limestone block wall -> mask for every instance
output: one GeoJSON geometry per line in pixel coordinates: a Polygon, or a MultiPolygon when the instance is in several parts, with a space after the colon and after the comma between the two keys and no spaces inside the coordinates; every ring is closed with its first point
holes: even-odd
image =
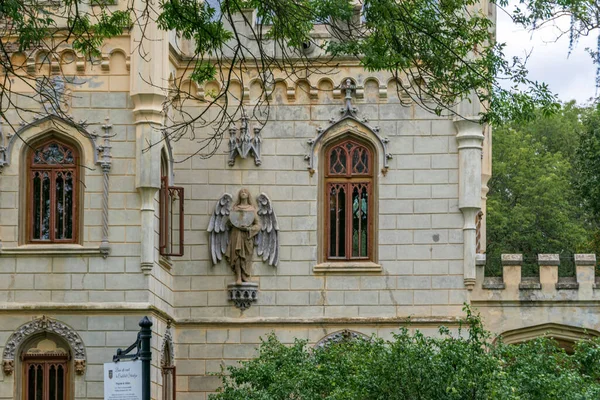
{"type": "MultiPolygon", "coordinates": [[[[147,281],[140,273],[139,263],[140,221],[139,214],[140,202],[135,186],[135,133],[128,91],[129,85],[129,74],[127,56],[128,40],[120,38],[106,47],[107,57],[106,63],[84,64],[82,68],[76,67],[75,60],[64,65],[65,75],[72,73],[71,83],[67,83],[68,94],[64,98],[68,112],[76,122],[86,121],[88,134],[103,135],[102,124],[110,123],[111,163],[108,200],[110,256],[105,260],[97,250],[102,238],[103,178],[101,167],[96,163],[96,147],[105,144],[101,138],[93,140],[70,125],[51,120],[37,124],[35,119],[44,115],[40,105],[31,100],[31,108],[35,113],[30,116],[24,113],[26,121],[20,125],[18,120],[10,121],[21,127],[19,134],[23,140],[13,136],[9,165],[4,167],[0,176],[0,237],[3,243],[0,252],[1,301],[21,303],[38,302],[74,303],[91,302],[148,302],[147,281]],[[81,238],[79,246],[53,246],[40,252],[40,246],[26,245],[24,238],[25,196],[27,179],[23,176],[24,170],[23,159],[26,148],[22,140],[29,141],[56,131],[79,144],[82,154],[81,182],[80,189],[84,199],[80,202],[81,238]]],[[[3,126],[3,135],[11,134],[9,126],[3,126]]]]}
{"type": "MultiPolygon", "coordinates": [[[[82,340],[85,347],[86,357],[85,374],[79,375],[74,372],[72,362],[70,367],[71,381],[73,385],[74,400],[93,399],[103,399],[103,363],[112,361],[112,357],[118,348],[126,348],[135,341],[139,330],[139,322],[144,314],[124,311],[118,312],[86,312],[71,310],[67,310],[60,312],[34,312],[4,313],[0,318],[0,342],[6,343],[13,332],[23,325],[43,315],[66,325],[75,332],[82,340]]],[[[152,382],[152,398],[160,398],[160,381],[159,358],[162,336],[166,325],[162,319],[156,317],[152,318],[154,324],[153,329],[152,349],[153,355],[151,376],[152,382]]],[[[17,362],[15,366],[15,370],[12,374],[0,373],[0,399],[15,399],[20,391],[22,375],[21,365],[17,362]]]]}
{"type": "MultiPolygon", "coordinates": [[[[64,77],[66,90],[63,100],[65,112],[78,124],[84,121],[85,133],[78,132],[74,126],[55,120],[41,121],[45,114],[43,107],[34,99],[28,98],[30,89],[16,86],[11,89],[22,94],[14,96],[17,105],[29,109],[31,113],[8,110],[7,115],[10,123],[19,129],[18,138],[9,125],[1,127],[5,143],[13,143],[9,147],[9,164],[1,168],[0,179],[0,283],[0,301],[16,303],[46,302],[55,303],[106,303],[145,302],[167,311],[173,301],[169,271],[157,265],[154,272],[145,277],[140,270],[140,245],[142,228],[140,214],[141,201],[135,182],[137,154],[143,150],[137,148],[132,102],[129,94],[130,74],[139,79],[129,68],[129,38],[125,36],[111,40],[104,48],[102,60],[94,62],[80,58],[68,49],[63,50],[60,67],[64,77]],[[22,140],[29,141],[56,131],[77,143],[82,153],[81,181],[80,242],[77,246],[53,246],[42,252],[39,246],[25,245],[24,230],[26,180],[24,174],[23,156],[27,149],[22,140]],[[105,144],[102,135],[107,132],[110,137],[110,161],[108,205],[108,240],[110,244],[110,254],[106,259],[98,250],[103,236],[103,171],[97,161],[102,155],[99,147],[105,144]],[[111,125],[109,130],[102,129],[105,124],[111,125]]],[[[31,69],[32,79],[48,75],[50,71],[43,65],[43,56],[29,58],[40,65],[31,69]]]]}
{"type": "Polygon", "coordinates": [[[480,264],[477,268],[477,284],[472,293],[471,302],[472,306],[481,313],[487,330],[500,334],[506,332],[552,323],[564,326],[596,331],[600,329],[600,319],[597,312],[598,302],[600,298],[600,286],[595,276],[596,258],[595,254],[575,254],[576,277],[558,277],[559,254],[538,254],[539,277],[521,277],[521,268],[523,258],[521,254],[502,254],[503,277],[484,277],[485,258],[480,256],[480,264]]]}
{"type": "MultiPolygon", "coordinates": [[[[174,261],[175,314],[177,318],[209,320],[226,317],[390,317],[414,315],[427,316],[458,315],[466,298],[463,280],[462,215],[458,209],[458,160],[455,130],[451,120],[435,117],[413,105],[402,105],[386,75],[365,76],[363,72],[342,66],[338,74],[321,80],[315,77],[314,87],[320,88],[311,96],[304,83],[278,82],[271,93],[271,119],[262,130],[262,165],[256,168],[252,159],[237,159],[233,168],[227,165],[226,142],[207,160],[196,157],[175,165],[175,184],[184,186],[190,197],[186,201],[186,256],[174,261]],[[313,270],[319,259],[320,233],[318,217],[320,207],[319,182],[322,172],[317,169],[312,176],[308,171],[305,156],[310,149],[306,141],[316,136],[318,127],[327,127],[331,118],[337,119],[344,100],[337,88],[347,76],[356,77],[357,89],[354,102],[360,118],[367,117],[371,126],[380,126],[380,135],[389,138],[389,151],[393,154],[387,174],[379,173],[377,177],[377,261],[381,266],[381,272],[357,272],[321,273],[313,270]],[[209,255],[207,225],[216,201],[226,192],[236,195],[241,187],[248,187],[254,196],[264,191],[270,197],[279,220],[281,247],[281,261],[277,269],[256,261],[253,273],[260,290],[258,302],[243,314],[227,301],[226,286],[233,278],[228,266],[224,262],[212,267],[209,255]]],[[[197,149],[184,138],[173,144],[175,160],[184,158],[197,149]]],[[[252,107],[252,82],[246,107],[252,107]]],[[[382,165],[382,152],[380,147],[378,165],[382,165]]]]}

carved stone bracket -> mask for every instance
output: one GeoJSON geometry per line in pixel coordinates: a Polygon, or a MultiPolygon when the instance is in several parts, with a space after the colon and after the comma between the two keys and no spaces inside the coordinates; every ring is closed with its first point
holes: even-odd
{"type": "Polygon", "coordinates": [[[86,362],[86,357],[85,348],[82,340],[76,332],[68,326],[58,321],[50,319],[45,316],[42,316],[18,328],[9,338],[5,346],[3,353],[3,370],[6,375],[12,374],[14,370],[14,361],[16,356],[16,352],[27,339],[36,334],[43,332],[50,332],[56,334],[68,343],[72,351],[76,373],[80,375],[85,372],[86,362]]]}
{"type": "Polygon", "coordinates": [[[261,159],[261,147],[262,139],[260,133],[261,128],[254,128],[252,137],[249,133],[248,121],[249,119],[244,112],[241,119],[241,128],[238,136],[236,128],[230,128],[229,131],[230,135],[229,144],[229,158],[228,165],[233,166],[237,157],[246,158],[251,154],[254,158],[256,166],[260,166],[262,162],[261,159]]]}
{"type": "Polygon", "coordinates": [[[258,296],[258,284],[253,282],[244,282],[240,284],[234,283],[228,284],[228,296],[229,300],[233,302],[235,306],[243,311],[247,309],[257,300],[258,296]]]}
{"type": "Polygon", "coordinates": [[[349,78],[342,87],[345,91],[345,106],[340,110],[342,117],[338,119],[332,118],[329,121],[331,125],[324,129],[320,127],[317,130],[317,136],[307,141],[310,147],[305,159],[308,163],[308,169],[311,175],[315,172],[315,161],[316,147],[325,135],[335,126],[343,121],[350,120],[357,122],[370,131],[376,138],[379,142],[383,150],[384,155],[382,172],[385,176],[389,168],[389,161],[394,157],[388,150],[389,138],[381,136],[379,127],[370,127],[366,118],[360,119],[357,117],[358,109],[352,105],[352,92],[356,91],[356,87],[349,78]]]}
{"type": "Polygon", "coordinates": [[[369,340],[368,336],[359,332],[358,332],[345,329],[340,331],[334,332],[326,336],[320,340],[315,344],[315,348],[323,348],[335,343],[345,342],[354,340],[359,339],[369,340]]]}

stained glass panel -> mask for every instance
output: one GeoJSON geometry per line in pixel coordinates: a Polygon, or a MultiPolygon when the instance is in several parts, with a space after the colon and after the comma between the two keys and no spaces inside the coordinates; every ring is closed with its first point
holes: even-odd
{"type": "Polygon", "coordinates": [[[71,147],[56,141],[50,141],[36,149],[31,156],[30,170],[32,179],[29,196],[30,224],[31,230],[29,238],[34,241],[74,241],[76,230],[75,202],[77,177],[75,166],[78,154],[71,147]]]}
{"type": "Polygon", "coordinates": [[[352,185],[352,257],[368,257],[368,227],[369,223],[368,214],[369,206],[368,185],[363,183],[352,185]]]}
{"type": "Polygon", "coordinates": [[[341,257],[345,257],[346,220],[346,190],[345,185],[335,184],[331,184],[329,192],[329,257],[336,258],[341,257]]]}
{"type": "Polygon", "coordinates": [[[371,206],[370,192],[372,181],[372,153],[367,147],[354,140],[346,140],[334,146],[329,150],[328,169],[328,175],[333,179],[327,179],[327,198],[329,215],[327,217],[327,259],[367,259],[371,256],[370,252],[371,232],[371,206]]]}
{"type": "Polygon", "coordinates": [[[63,165],[74,164],[75,160],[73,150],[66,146],[55,142],[52,142],[35,151],[33,158],[33,164],[59,164],[63,165]]]}

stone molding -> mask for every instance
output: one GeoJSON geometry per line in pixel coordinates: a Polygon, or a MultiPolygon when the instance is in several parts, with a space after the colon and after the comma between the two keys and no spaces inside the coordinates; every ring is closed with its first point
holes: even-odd
{"type": "Polygon", "coordinates": [[[72,351],[76,373],[80,375],[85,372],[86,360],[86,356],[85,347],[81,338],[74,330],[65,324],[56,320],[50,319],[45,316],[43,316],[23,325],[11,334],[4,348],[3,355],[3,370],[6,375],[12,374],[14,370],[14,361],[16,357],[16,353],[24,342],[32,336],[42,332],[50,332],[55,334],[60,337],[68,343],[72,351]]]}
{"type": "Polygon", "coordinates": [[[501,257],[501,262],[503,266],[509,266],[518,265],[520,266],[523,262],[523,255],[521,254],[502,254],[501,257]]]}
{"type": "Polygon", "coordinates": [[[367,130],[372,133],[379,143],[383,151],[383,165],[382,174],[386,175],[389,168],[389,162],[393,157],[388,148],[389,138],[380,136],[380,130],[378,126],[370,127],[366,118],[360,119],[356,116],[358,109],[352,105],[352,92],[356,91],[356,87],[349,78],[341,87],[346,93],[345,100],[345,106],[340,109],[342,117],[336,120],[333,116],[330,120],[331,125],[325,129],[318,127],[316,137],[308,140],[307,142],[310,147],[308,154],[305,155],[305,159],[308,163],[308,171],[312,176],[315,171],[316,150],[317,146],[327,134],[332,129],[344,121],[353,121],[359,124],[367,130]]]}
{"type": "Polygon", "coordinates": [[[0,256],[101,256],[105,257],[108,254],[104,248],[100,246],[89,247],[85,246],[71,244],[65,245],[58,244],[50,245],[35,245],[25,245],[14,247],[0,247],[0,256]]]}
{"type": "Polygon", "coordinates": [[[538,265],[543,266],[557,266],[561,263],[560,262],[559,254],[538,254],[537,258],[538,264],[538,265]]]}
{"type": "Polygon", "coordinates": [[[317,348],[323,348],[336,343],[346,342],[358,339],[370,340],[368,336],[362,333],[354,331],[348,329],[344,329],[327,335],[316,343],[314,347],[317,348]]]}
{"type": "Polygon", "coordinates": [[[571,326],[553,323],[544,324],[526,327],[507,331],[500,335],[504,343],[509,344],[520,343],[540,337],[550,337],[559,340],[574,342],[583,339],[589,339],[600,336],[600,332],[594,330],[571,326]]]}
{"type": "Polygon", "coordinates": [[[372,262],[366,262],[354,261],[356,262],[349,261],[351,262],[328,262],[316,264],[313,268],[313,273],[336,273],[340,272],[347,273],[372,272],[381,272],[383,267],[379,264],[372,262]]]}
{"type": "Polygon", "coordinates": [[[596,255],[594,254],[575,254],[574,256],[575,264],[578,265],[596,265],[596,255]]]}
{"type": "Polygon", "coordinates": [[[100,165],[99,157],[102,150],[97,142],[98,135],[91,133],[86,130],[88,123],[85,121],[74,122],[76,121],[61,118],[54,115],[50,114],[34,119],[30,124],[23,124],[15,134],[5,134],[0,130],[0,174],[5,166],[10,165],[12,149],[17,141],[24,137],[25,131],[38,126],[42,126],[47,123],[51,125],[52,130],[65,134],[68,130],[74,130],[80,132],[83,136],[89,140],[93,150],[93,164],[100,165]]]}

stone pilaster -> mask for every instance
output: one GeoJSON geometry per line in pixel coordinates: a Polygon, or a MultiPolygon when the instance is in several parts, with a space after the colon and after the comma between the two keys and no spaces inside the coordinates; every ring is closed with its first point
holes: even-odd
{"type": "Polygon", "coordinates": [[[469,290],[474,287],[476,276],[475,262],[476,252],[476,231],[475,218],[481,207],[482,181],[482,159],[483,127],[476,118],[464,118],[454,122],[457,133],[458,150],[459,154],[459,207],[464,217],[463,234],[464,241],[463,256],[463,264],[464,284],[469,290]]]}
{"type": "MultiPolygon", "coordinates": [[[[153,199],[160,187],[160,153],[162,137],[161,130],[164,122],[163,109],[163,104],[166,98],[165,86],[168,81],[169,72],[168,63],[168,40],[167,33],[158,28],[155,15],[148,15],[135,24],[131,32],[131,72],[130,87],[131,95],[134,105],[134,122],[136,126],[136,186],[141,198],[141,268],[145,273],[149,273],[154,263],[154,203],[153,199]]],[[[135,8],[141,10],[147,8],[151,14],[157,9],[148,2],[135,0],[135,8]]]]}

